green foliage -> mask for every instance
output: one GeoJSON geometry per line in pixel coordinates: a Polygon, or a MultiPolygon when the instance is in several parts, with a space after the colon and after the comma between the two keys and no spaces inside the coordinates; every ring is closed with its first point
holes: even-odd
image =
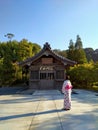
{"type": "Polygon", "coordinates": [[[19,42],[19,49],[18,53],[20,61],[22,61],[31,56],[32,54],[32,45],[28,43],[29,42],[25,39],[23,39],[23,40],[19,42]]]}
{"type": "Polygon", "coordinates": [[[93,71],[94,75],[95,82],[98,82],[98,63],[97,61],[94,65],[93,71]]]}
{"type": "Polygon", "coordinates": [[[77,36],[76,43],[73,43],[72,38],[70,41],[69,46],[69,50],[67,52],[67,58],[68,58],[75,61],[79,64],[87,63],[87,60],[85,52],[83,48],[82,42],[80,37],[79,36],[78,34],[77,36]]]}
{"type": "Polygon", "coordinates": [[[7,85],[11,83],[12,78],[13,68],[11,63],[9,59],[7,58],[9,57],[5,57],[3,60],[2,68],[1,72],[0,76],[1,74],[0,78],[1,76],[1,80],[3,85],[7,85]]]}
{"type": "Polygon", "coordinates": [[[87,89],[92,88],[93,84],[93,83],[98,81],[98,64],[91,64],[93,63],[89,64],[91,63],[87,64],[88,63],[85,64],[77,65],[73,67],[70,68],[70,70],[68,70],[68,72],[71,77],[72,83],[73,81],[73,86],[76,88],[83,88],[87,89]]]}
{"type": "Polygon", "coordinates": [[[76,43],[75,44],[75,48],[78,49],[82,49],[83,47],[83,45],[81,39],[79,35],[77,35],[76,43]]]}
{"type": "Polygon", "coordinates": [[[69,50],[67,50],[67,58],[68,58],[74,61],[76,60],[75,57],[75,46],[73,40],[71,38],[69,45],[69,50]]]}
{"type": "Polygon", "coordinates": [[[28,58],[33,56],[40,51],[41,47],[37,44],[29,42],[25,39],[24,39],[19,42],[18,50],[19,48],[18,53],[19,57],[19,61],[22,61],[28,58]]]}
{"type": "Polygon", "coordinates": [[[30,42],[29,42],[25,39],[24,39],[19,42],[15,41],[16,40],[12,41],[11,41],[0,43],[0,86],[4,86],[13,84],[13,82],[18,81],[22,79],[22,71],[17,64],[17,62],[25,60],[25,59],[30,57],[36,54],[41,48],[40,46],[34,43],[34,44],[30,42]]]}
{"type": "Polygon", "coordinates": [[[5,34],[7,35],[3,35],[6,37],[11,41],[11,40],[14,36],[14,34],[10,33],[5,34]]]}
{"type": "Polygon", "coordinates": [[[32,45],[32,54],[34,55],[38,53],[41,49],[41,48],[38,44],[34,43],[32,45]]]}
{"type": "Polygon", "coordinates": [[[79,64],[87,63],[87,60],[86,55],[83,49],[76,49],[74,52],[74,60],[77,61],[78,65],[79,64]]]}

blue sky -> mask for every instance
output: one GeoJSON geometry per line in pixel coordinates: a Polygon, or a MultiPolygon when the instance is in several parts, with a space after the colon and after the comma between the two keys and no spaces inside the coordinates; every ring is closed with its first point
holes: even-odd
{"type": "Polygon", "coordinates": [[[58,49],[63,50],[68,49],[70,39],[72,39],[74,43],[76,41],[76,37],[78,34],[81,38],[83,45],[84,48],[88,47],[92,47],[93,49],[97,49],[98,47],[98,0],[0,0],[0,40],[1,42],[9,40],[3,36],[8,33],[12,33],[16,36],[12,39],[19,41],[23,39],[24,38],[34,43],[38,43],[42,48],[45,42],[49,42],[50,46],[51,45],[52,49],[58,49]]]}

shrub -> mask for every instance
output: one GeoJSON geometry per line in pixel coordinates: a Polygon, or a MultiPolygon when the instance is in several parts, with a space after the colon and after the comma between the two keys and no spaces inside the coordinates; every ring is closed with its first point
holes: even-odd
{"type": "Polygon", "coordinates": [[[98,81],[97,77],[98,78],[97,74],[98,76],[98,72],[96,72],[96,69],[98,71],[97,69],[98,69],[96,66],[95,68],[95,64],[93,64],[89,63],[89,64],[76,65],[76,66],[70,68],[70,70],[68,70],[69,76],[70,74],[71,80],[72,82],[74,87],[77,88],[83,88],[87,89],[91,88],[94,82],[98,81]]]}

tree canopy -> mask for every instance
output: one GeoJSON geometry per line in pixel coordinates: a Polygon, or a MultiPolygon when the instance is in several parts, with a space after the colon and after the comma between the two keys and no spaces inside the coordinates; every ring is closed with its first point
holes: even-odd
{"type": "Polygon", "coordinates": [[[83,48],[83,45],[81,39],[79,35],[78,34],[76,40],[75,44],[72,40],[72,38],[69,43],[69,48],[67,52],[67,58],[68,58],[75,61],[79,64],[82,64],[87,62],[87,60],[85,52],[83,48]]]}
{"type": "Polygon", "coordinates": [[[0,44],[0,84],[3,85],[12,84],[12,82],[13,82],[20,76],[16,73],[19,72],[19,67],[17,66],[17,62],[19,62],[25,60],[25,59],[35,55],[36,53],[40,51],[41,47],[36,43],[27,42],[29,41],[25,39],[21,40],[20,42],[13,40],[14,41],[2,42],[0,44]]]}

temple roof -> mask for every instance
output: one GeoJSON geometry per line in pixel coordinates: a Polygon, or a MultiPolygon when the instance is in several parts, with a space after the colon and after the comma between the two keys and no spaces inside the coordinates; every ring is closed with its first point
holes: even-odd
{"type": "Polygon", "coordinates": [[[58,54],[54,52],[51,48],[49,43],[47,41],[44,45],[42,50],[34,56],[26,59],[26,60],[23,61],[18,64],[22,66],[27,65],[32,65],[30,64],[44,55],[47,55],[45,56],[51,55],[55,58],[59,60],[65,65],[73,66],[74,65],[78,63],[74,61],[73,61],[58,54]]]}

